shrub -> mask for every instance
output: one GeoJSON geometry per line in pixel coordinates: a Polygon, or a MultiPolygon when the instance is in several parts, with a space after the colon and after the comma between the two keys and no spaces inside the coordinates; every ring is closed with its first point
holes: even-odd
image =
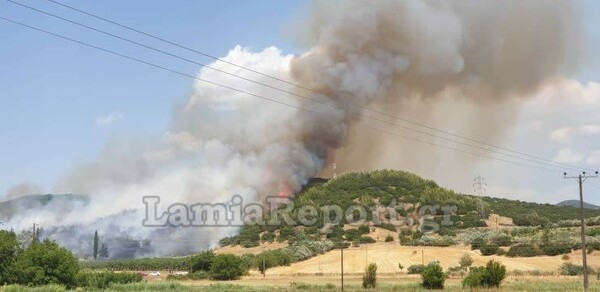
{"type": "Polygon", "coordinates": [[[361,236],[360,239],[360,243],[375,243],[376,241],[372,237],[366,236],[361,236]]]}
{"type": "Polygon", "coordinates": [[[269,251],[268,252],[264,252],[259,254],[254,258],[255,262],[254,266],[257,267],[260,272],[264,274],[265,271],[270,268],[278,265],[276,260],[273,254],[269,251]]]}
{"type": "Polygon", "coordinates": [[[420,274],[424,271],[425,267],[424,265],[419,265],[420,264],[416,265],[412,265],[407,268],[408,275],[409,274],[420,274]]]}
{"type": "Polygon", "coordinates": [[[370,232],[369,226],[367,225],[361,225],[360,227],[359,225],[358,231],[362,234],[369,234],[370,232]]]}
{"type": "Polygon", "coordinates": [[[74,255],[68,250],[57,245],[56,243],[49,240],[45,240],[42,242],[34,242],[25,250],[18,254],[10,268],[14,283],[29,285],[36,285],[59,284],[64,285],[70,288],[76,286],[76,276],[79,270],[78,262],[74,255]]]}
{"type": "Polygon", "coordinates": [[[486,275],[485,282],[487,287],[499,287],[502,282],[506,276],[506,267],[498,261],[490,260],[486,265],[486,275]]]}
{"type": "Polygon", "coordinates": [[[281,228],[279,237],[279,241],[283,241],[292,238],[295,234],[296,233],[293,227],[289,226],[284,226],[286,227],[281,228]]]}
{"type": "Polygon", "coordinates": [[[483,267],[474,267],[472,268],[471,268],[469,273],[464,279],[462,283],[463,287],[467,287],[471,288],[480,287],[484,286],[486,275],[486,269],[483,267]]]}
{"type": "Polygon", "coordinates": [[[210,276],[209,272],[205,271],[198,271],[196,272],[190,273],[186,275],[187,277],[185,278],[192,280],[201,280],[208,279],[210,276]]]}
{"type": "Polygon", "coordinates": [[[472,265],[473,264],[473,260],[471,256],[468,254],[466,253],[462,255],[459,261],[459,264],[462,269],[466,269],[472,265]]]}
{"type": "Polygon", "coordinates": [[[588,229],[587,234],[589,236],[600,236],[600,228],[595,228],[591,229],[588,229]]]}
{"type": "MultiPolygon", "coordinates": [[[[560,274],[563,275],[572,276],[579,275],[583,274],[583,266],[577,265],[570,263],[563,263],[563,264],[560,269],[560,274]]],[[[593,274],[594,270],[590,267],[588,265],[588,273],[593,274]]]]}
{"type": "Polygon", "coordinates": [[[484,238],[482,237],[477,237],[471,240],[471,249],[474,250],[480,249],[480,248],[486,244],[486,242],[484,238]]]}
{"type": "Polygon", "coordinates": [[[363,288],[376,288],[376,278],[377,266],[375,263],[370,263],[365,271],[365,275],[363,275],[363,288]]]}
{"type": "Polygon", "coordinates": [[[376,226],[390,231],[397,232],[397,229],[395,225],[391,223],[384,222],[376,226]]]}
{"type": "Polygon", "coordinates": [[[215,254],[212,250],[208,250],[192,256],[190,260],[190,270],[191,272],[202,271],[210,271],[211,267],[212,264],[215,258],[215,254]]]}
{"type": "Polygon", "coordinates": [[[219,280],[232,280],[240,278],[246,272],[244,263],[241,258],[232,254],[221,254],[216,256],[211,266],[210,274],[212,279],[219,280]]]}
{"type": "Polygon", "coordinates": [[[271,242],[275,241],[276,237],[276,235],[275,233],[271,231],[266,231],[261,237],[261,241],[264,242],[271,242]]]}
{"type": "Polygon", "coordinates": [[[497,246],[511,246],[512,244],[512,237],[509,235],[504,233],[500,233],[490,238],[490,243],[497,246]]]}
{"type": "Polygon", "coordinates": [[[78,273],[76,277],[76,282],[78,287],[84,287],[88,289],[104,289],[108,288],[112,284],[125,284],[132,283],[141,282],[143,278],[142,275],[134,273],[125,273],[103,272],[87,272],[83,273],[78,273]]]}
{"type": "Polygon", "coordinates": [[[561,244],[556,243],[556,244],[551,245],[547,246],[543,246],[541,247],[541,251],[546,255],[550,256],[554,256],[562,254],[566,254],[571,252],[571,246],[565,243],[561,244]]]}
{"type": "Polygon", "coordinates": [[[481,246],[480,250],[482,255],[485,256],[493,255],[498,253],[499,247],[495,245],[486,244],[486,245],[481,246]]]}
{"type": "Polygon", "coordinates": [[[438,262],[433,262],[428,264],[423,271],[421,275],[422,277],[422,284],[424,288],[429,289],[443,289],[446,276],[438,262]]]}
{"type": "Polygon", "coordinates": [[[344,235],[345,239],[349,241],[353,241],[357,239],[361,240],[360,239],[363,233],[360,230],[353,228],[345,231],[344,230],[344,235]]]}
{"type": "Polygon", "coordinates": [[[394,240],[394,239],[391,235],[388,235],[387,237],[386,235],[385,242],[393,242],[394,240]]]}
{"type": "Polygon", "coordinates": [[[565,261],[570,260],[570,256],[565,254],[566,255],[564,255],[560,258],[565,261]]]}
{"type": "Polygon", "coordinates": [[[512,246],[507,253],[507,256],[512,257],[533,257],[538,255],[538,253],[536,249],[533,245],[527,244],[517,244],[519,245],[512,246]]]}
{"type": "Polygon", "coordinates": [[[489,288],[494,287],[498,288],[506,276],[506,267],[499,262],[493,261],[495,260],[490,260],[486,265],[486,267],[479,267],[471,268],[470,272],[467,276],[463,281],[463,286],[472,288],[477,287],[484,287],[489,288]]]}

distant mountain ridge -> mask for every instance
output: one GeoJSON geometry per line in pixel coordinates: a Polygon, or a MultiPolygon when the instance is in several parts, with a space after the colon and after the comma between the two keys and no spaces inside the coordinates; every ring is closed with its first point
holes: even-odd
{"type": "MultiPolygon", "coordinates": [[[[564,206],[579,207],[580,205],[580,201],[578,200],[564,200],[566,201],[562,201],[556,204],[558,206],[564,206]]],[[[600,206],[595,205],[585,202],[584,203],[584,208],[591,209],[600,209],[600,206]]]]}
{"type": "Polygon", "coordinates": [[[12,199],[6,201],[0,202],[0,220],[9,220],[19,212],[25,212],[39,210],[49,205],[51,205],[57,213],[63,212],[67,212],[78,206],[83,206],[89,204],[89,198],[83,195],[67,194],[31,194],[12,199]]]}

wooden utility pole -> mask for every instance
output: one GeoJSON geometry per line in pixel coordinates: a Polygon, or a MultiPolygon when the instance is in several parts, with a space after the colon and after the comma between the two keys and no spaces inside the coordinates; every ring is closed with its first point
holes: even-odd
{"type": "Polygon", "coordinates": [[[598,171],[596,171],[594,176],[589,176],[584,172],[577,176],[568,177],[566,172],[563,177],[566,179],[578,179],[579,191],[580,206],[581,234],[581,248],[582,252],[583,274],[583,279],[584,291],[588,292],[589,288],[589,279],[587,263],[586,233],[585,212],[584,206],[583,193],[583,183],[589,178],[598,178],[598,171]]]}
{"type": "Polygon", "coordinates": [[[343,241],[340,242],[341,258],[341,290],[344,291],[344,264],[343,251],[344,247],[343,245],[343,241]]]}

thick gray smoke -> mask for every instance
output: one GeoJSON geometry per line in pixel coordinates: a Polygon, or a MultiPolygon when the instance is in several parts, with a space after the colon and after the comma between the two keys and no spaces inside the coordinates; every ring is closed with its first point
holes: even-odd
{"type": "MultiPolygon", "coordinates": [[[[519,114],[520,98],[534,92],[542,85],[573,70],[581,53],[581,31],[573,1],[484,1],[318,1],[314,2],[307,21],[301,25],[302,42],[310,50],[292,61],[292,75],[304,85],[316,90],[334,103],[347,107],[368,107],[493,143],[508,131],[519,114]]],[[[441,162],[439,155],[432,155],[432,148],[404,144],[372,128],[373,123],[358,114],[369,115],[395,123],[387,117],[363,110],[349,113],[343,118],[350,133],[341,139],[349,141],[336,155],[344,158],[337,161],[342,170],[360,170],[385,167],[408,168],[433,177],[440,177],[432,169],[441,162]],[[360,127],[348,127],[354,123],[359,123],[360,127]]],[[[329,125],[322,119],[313,123],[324,129],[335,129],[339,124],[329,125]]],[[[465,156],[444,152],[444,160],[459,158],[464,165],[465,156]]],[[[385,124],[379,124],[378,128],[394,132],[404,132],[385,124]]],[[[334,131],[322,136],[335,136],[339,132],[334,131]]],[[[429,136],[420,137],[416,138],[434,140],[429,136]]]]}
{"type": "MultiPolygon", "coordinates": [[[[241,194],[246,201],[256,201],[268,195],[289,195],[299,190],[308,179],[320,173],[334,154],[360,153],[346,157],[344,167],[359,170],[383,165],[381,156],[388,162],[400,157],[404,163],[394,168],[405,168],[423,161],[409,161],[419,150],[386,149],[384,135],[372,130],[361,130],[355,126],[368,122],[361,115],[370,113],[361,107],[383,108],[388,113],[406,114],[418,120],[434,120],[434,125],[449,123],[457,126],[479,115],[485,115],[489,122],[473,123],[466,128],[472,133],[489,132],[485,139],[493,139],[507,129],[497,122],[502,119],[507,126],[516,114],[508,115],[518,103],[518,97],[530,93],[553,78],[569,72],[580,41],[576,12],[571,1],[431,1],[423,0],[391,1],[314,1],[306,19],[298,22],[298,42],[307,47],[306,53],[298,56],[284,55],[275,47],[256,53],[237,47],[226,56],[226,60],[267,74],[294,81],[315,91],[304,90],[218,61],[210,66],[336,105],[332,107],[306,100],[204,68],[198,77],[294,105],[301,109],[289,107],[198,81],[190,99],[174,109],[169,131],[159,138],[140,141],[112,141],[96,161],[82,165],[66,176],[57,187],[59,191],[90,195],[89,206],[71,216],[63,216],[45,224],[91,224],[98,219],[142,206],[141,196],[160,195],[165,205],[171,202],[207,203],[228,201],[235,194],[241,194]]],[[[232,229],[197,229],[193,235],[214,243],[232,229]]],[[[113,225],[121,223],[116,218],[114,222],[101,224],[103,235],[109,233],[113,225]]],[[[13,225],[28,227],[31,223],[21,219],[13,225]]],[[[165,253],[177,253],[175,247],[164,248],[165,253]]]]}

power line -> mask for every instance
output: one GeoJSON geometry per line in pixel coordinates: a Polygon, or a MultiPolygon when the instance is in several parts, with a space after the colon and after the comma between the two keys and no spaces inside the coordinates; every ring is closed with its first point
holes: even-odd
{"type": "MultiPolygon", "coordinates": [[[[143,31],[80,9],[54,0],[47,0],[47,1],[66,8],[95,18],[146,36],[194,53],[234,66],[238,68],[294,86],[304,89],[316,94],[320,94],[309,87],[274,76],[231,62],[210,54],[205,53],[189,47],[143,31]]],[[[399,117],[388,113],[363,106],[359,106],[363,109],[398,120],[430,130],[438,132],[458,138],[522,156],[530,158],[525,160],[537,163],[541,163],[557,167],[557,165],[574,170],[593,170],[591,169],[577,166],[559,162],[500,146],[457,134],[452,132],[436,128],[411,120],[399,117]]],[[[523,157],[508,155],[501,152],[497,152],[510,157],[514,157],[520,159],[524,159],[523,157]]],[[[451,140],[450,141],[472,147],[472,145],[451,140]]],[[[277,90],[282,90],[269,85],[262,84],[277,90]]],[[[7,1],[24,6],[11,0],[7,1]]],[[[407,127],[403,127],[415,131],[417,130],[407,127]]],[[[231,73],[223,72],[224,74],[232,75],[231,73]]],[[[435,137],[444,139],[445,138],[433,135],[435,137]]],[[[299,95],[291,92],[287,92],[291,94],[299,95]]],[[[428,132],[418,131],[424,134],[428,132]]],[[[243,78],[254,83],[254,81],[243,78]]],[[[36,10],[35,8],[30,8],[36,10]]]]}
{"type": "MultiPolygon", "coordinates": [[[[130,60],[173,73],[217,86],[234,91],[286,106],[313,113],[318,115],[318,113],[307,108],[291,104],[274,99],[266,97],[253,93],[205,79],[152,63],[133,57],[100,47],[68,37],[10,19],[0,16],[0,19],[34,30],[82,45],[124,58],[130,60]]],[[[393,132],[389,132],[376,127],[371,127],[386,133],[427,144],[478,156],[514,164],[547,170],[552,172],[556,172],[556,170],[538,166],[536,165],[531,165],[514,161],[503,159],[474,152],[466,151],[461,149],[442,145],[416,138],[407,136],[393,132]]]]}
{"type": "Polygon", "coordinates": [[[366,125],[372,128],[387,134],[418,142],[432,146],[442,148],[459,152],[466,154],[468,154],[499,161],[522,166],[530,167],[551,172],[556,173],[556,170],[550,168],[513,161],[495,157],[488,155],[482,154],[461,149],[432,142],[420,139],[393,132],[390,132],[377,127],[370,125],[366,125]]]}
{"type": "MultiPolygon", "coordinates": [[[[302,95],[267,84],[263,83],[235,74],[201,63],[149,46],[93,27],[50,13],[46,11],[13,1],[14,0],[6,0],[9,2],[34,11],[89,29],[139,46],[188,62],[214,70],[221,73],[260,85],[306,99],[339,109],[346,110],[347,109],[339,105],[326,102],[302,95]]],[[[359,114],[361,116],[394,126],[416,132],[422,134],[441,139],[465,146],[487,151],[513,158],[529,161],[534,163],[543,164],[553,167],[560,168],[559,166],[549,163],[542,162],[534,159],[526,158],[510,154],[495,151],[478,145],[474,145],[453,139],[436,135],[429,132],[416,129],[385,120],[379,119],[369,115],[359,114]]],[[[372,110],[363,106],[362,109],[372,110]]],[[[569,167],[571,169],[575,168],[569,167]]]]}

